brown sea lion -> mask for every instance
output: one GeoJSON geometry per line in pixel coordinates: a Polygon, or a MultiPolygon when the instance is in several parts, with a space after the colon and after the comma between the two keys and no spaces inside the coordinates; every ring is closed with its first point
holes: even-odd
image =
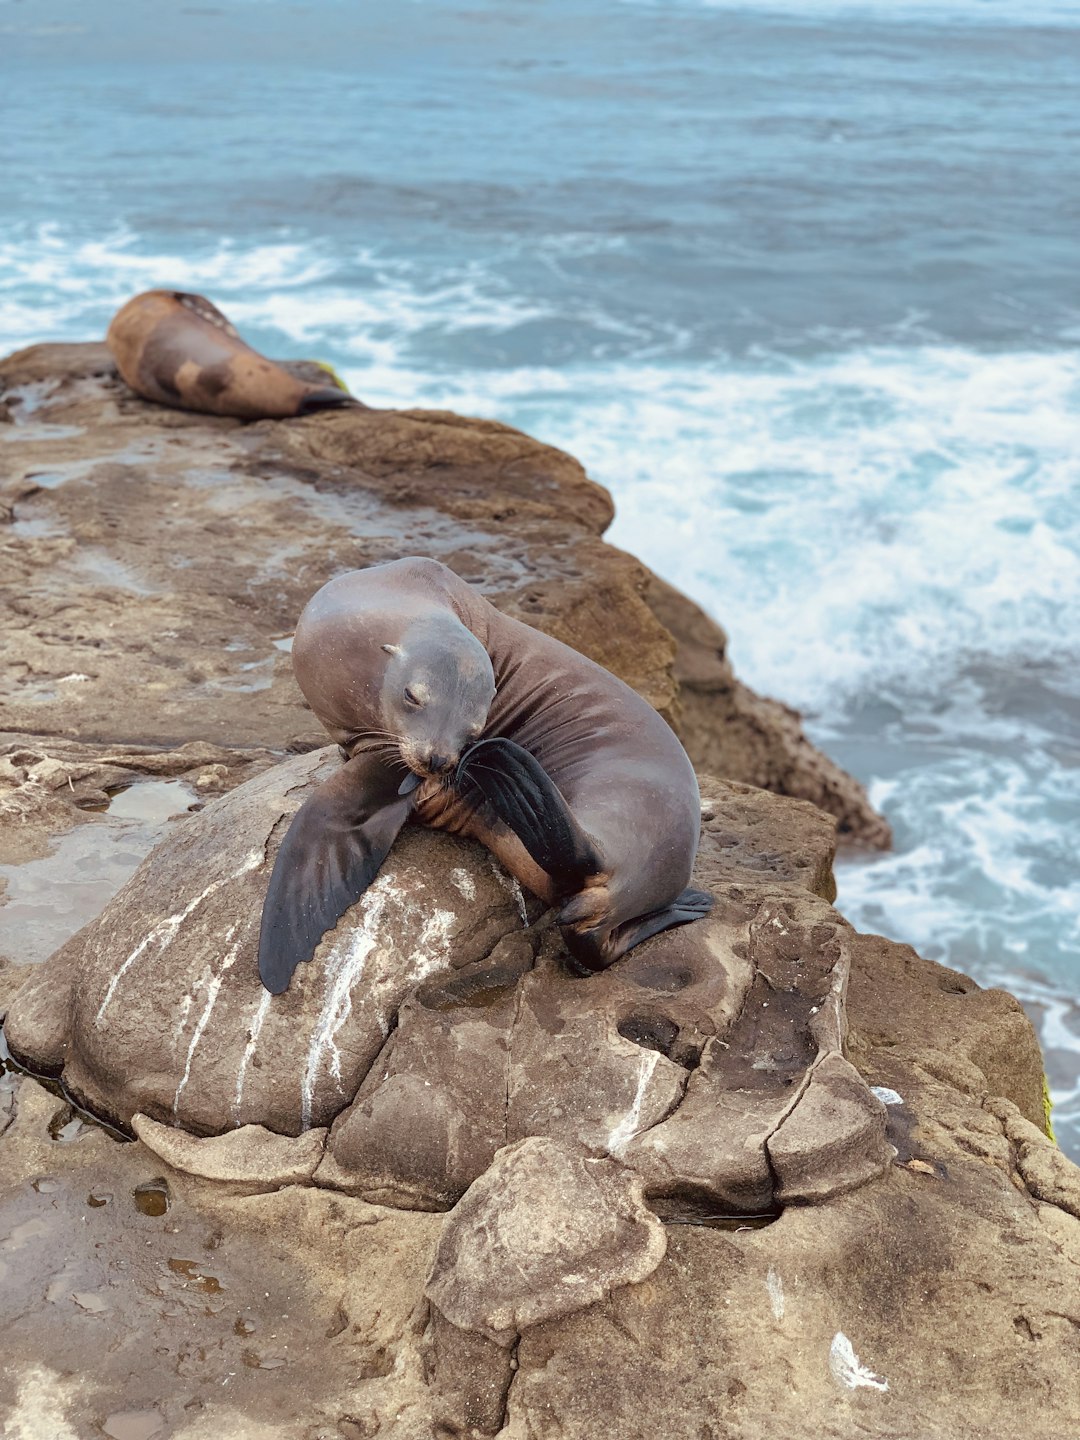
{"type": "Polygon", "coordinates": [[[178,408],[245,419],[287,418],[327,409],[360,406],[360,402],[336,385],[304,382],[248,346],[220,310],[202,296],[177,291],[151,290],[132,298],[115,314],[105,340],[125,382],[143,398],[178,408]]]}
{"type": "Polygon", "coordinates": [[[503,614],[445,566],[431,559],[409,558],[343,575],[322,587],[298,621],[292,652],[297,681],[314,712],[341,747],[348,762],[300,807],[277,854],[263,910],[258,969],[267,990],[285,991],[297,963],[310,959],[323,935],[371,883],[406,819],[476,838],[524,885],[557,910],[557,919],[572,957],[586,970],[601,970],[648,936],[706,915],[712,898],[688,887],[699,839],[700,801],[694,770],[677,737],[647,702],[609,672],[553,638],[503,614]]]}

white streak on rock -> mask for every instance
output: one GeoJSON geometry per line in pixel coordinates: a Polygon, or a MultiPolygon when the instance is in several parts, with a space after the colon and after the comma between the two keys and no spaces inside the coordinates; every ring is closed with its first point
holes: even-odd
{"type": "MultiPolygon", "coordinates": [[[[205,1029],[216,1002],[224,976],[235,962],[240,951],[240,941],[236,941],[232,946],[218,973],[208,978],[206,983],[207,999],[206,1004],[193,1033],[187,1054],[184,1072],[175,1093],[172,1109],[173,1115],[177,1116],[181,1096],[189,1079],[194,1052],[205,1029]]],[[[237,928],[235,923],[226,934],[225,940],[226,945],[231,940],[237,928]]]]}
{"type": "Polygon", "coordinates": [[[418,949],[410,958],[410,976],[417,980],[425,977],[447,950],[451,930],[458,917],[453,911],[435,910],[425,919],[418,943],[418,949]],[[433,955],[429,947],[438,946],[438,953],[433,955]]]}
{"type": "Polygon", "coordinates": [[[774,1317],[778,1322],[783,1320],[785,1311],[785,1299],[782,1279],[774,1267],[770,1266],[766,1278],[766,1287],[774,1317]]]}
{"type": "Polygon", "coordinates": [[[889,1389],[887,1380],[863,1366],[855,1352],[849,1338],[842,1332],[837,1332],[831,1344],[829,1358],[829,1367],[834,1379],[848,1389],[869,1388],[884,1392],[889,1389]]]}
{"type": "Polygon", "coordinates": [[[615,1155],[628,1144],[638,1132],[641,1124],[641,1113],[647,1089],[660,1059],[660,1052],[650,1050],[643,1052],[642,1061],[636,1094],[632,1105],[612,1132],[608,1142],[608,1150],[610,1154],[615,1155]]]}
{"type": "Polygon", "coordinates": [[[10,1435],[13,1440],[36,1440],[47,1435],[50,1440],[77,1440],[77,1431],[68,1421],[68,1412],[74,1412],[79,1408],[73,1392],[77,1392],[78,1382],[75,1377],[67,1378],[41,1364],[23,1367],[13,1409],[5,1408],[5,1435],[10,1435]]]}
{"type": "Polygon", "coordinates": [[[238,1071],[233,1110],[234,1117],[238,1122],[246,1073],[254,1053],[259,1036],[273,999],[271,992],[264,990],[250,1028],[249,1039],[238,1071]]]}
{"type": "Polygon", "coordinates": [[[903,1104],[903,1097],[897,1092],[889,1087],[879,1086],[871,1086],[871,1092],[884,1105],[889,1106],[903,1104]]]}
{"type": "Polygon", "coordinates": [[[315,1081],[324,1061],[324,1052],[329,1052],[331,1073],[340,1086],[341,1076],[341,1057],[336,1042],[337,1033],[352,1013],[352,988],[361,977],[368,958],[376,944],[376,930],[390,894],[388,882],[379,876],[365,894],[361,903],[364,914],[362,923],[346,943],[340,943],[333,948],[325,963],[326,991],[322,1010],[312,1032],[302,1081],[301,1100],[301,1125],[304,1130],[310,1129],[315,1081]]]}
{"type": "Polygon", "coordinates": [[[183,922],[203,903],[211,896],[246,873],[258,867],[263,861],[263,851],[259,849],[249,853],[239,868],[231,874],[213,881],[181,911],[157,923],[129,955],[112,978],[95,1019],[95,1024],[100,1027],[106,1010],[111,1002],[119,982],[134,962],[153,943],[160,942],[160,950],[164,950],[176,935],[183,922]]]}
{"type": "Polygon", "coordinates": [[[174,1031],[175,1036],[178,1042],[185,1028],[190,1011],[193,998],[192,994],[187,994],[181,998],[179,1005],[179,1016],[177,1024],[174,1031]]]}
{"type": "Polygon", "coordinates": [[[523,925],[528,925],[528,915],[526,901],[520,884],[517,878],[507,873],[493,857],[489,855],[490,868],[495,879],[500,886],[515,897],[523,925]]]}
{"type": "Polygon", "coordinates": [[[302,1128],[310,1129],[316,1079],[327,1066],[340,1091],[342,1086],[341,1057],[336,1037],[352,1014],[352,992],[377,946],[389,901],[397,908],[395,931],[399,937],[422,917],[421,931],[410,953],[407,969],[388,976],[372,975],[368,994],[384,1036],[387,1032],[387,1012],[397,1005],[403,982],[415,984],[427,977],[447,956],[452,929],[459,917],[451,910],[435,910],[425,914],[422,906],[387,878],[378,877],[362,899],[363,922],[348,941],[335,946],[326,962],[327,987],[322,1010],[312,1033],[302,1082],[301,1117],[302,1128]]]}
{"type": "Polygon", "coordinates": [[[477,892],[475,882],[467,870],[462,867],[458,867],[450,871],[450,878],[452,882],[465,899],[469,901],[475,900],[477,892]]]}

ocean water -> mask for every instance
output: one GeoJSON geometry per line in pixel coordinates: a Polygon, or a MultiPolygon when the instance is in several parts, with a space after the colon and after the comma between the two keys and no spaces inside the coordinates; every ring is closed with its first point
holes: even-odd
{"type": "Polygon", "coordinates": [[[1080,884],[1074,852],[1080,812],[1080,295],[1076,236],[1080,227],[1080,8],[1071,0],[715,0],[398,0],[229,0],[161,8],[124,0],[0,0],[0,351],[39,340],[100,337],[114,308],[136,289],[165,284],[208,292],[262,349],[330,360],[371,404],[445,406],[498,417],[574,452],[617,498],[613,538],[693,595],[728,627],[737,670],[748,682],[805,710],[809,733],[866,782],[897,830],[894,854],[842,865],[839,902],[851,919],[1019,995],[1041,1030],[1062,1144],[1080,1157],[1080,884]]]}

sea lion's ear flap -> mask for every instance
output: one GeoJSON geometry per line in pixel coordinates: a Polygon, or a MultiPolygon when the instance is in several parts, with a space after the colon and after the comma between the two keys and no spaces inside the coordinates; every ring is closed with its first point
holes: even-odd
{"type": "Polygon", "coordinates": [[[383,651],[394,656],[404,656],[404,650],[398,645],[390,643],[384,643],[381,647],[383,651]]]}
{"type": "Polygon", "coordinates": [[[370,755],[362,755],[349,762],[328,781],[318,787],[295,814],[276,857],[263,908],[259,947],[259,972],[264,988],[277,995],[287,989],[297,964],[311,959],[322,937],[373,881],[413,805],[413,797],[397,795],[398,776],[370,755]]]}
{"type": "Polygon", "coordinates": [[[534,755],[507,738],[494,737],[477,742],[465,752],[457,768],[456,783],[467,794],[478,791],[498,817],[516,834],[534,861],[561,886],[577,888],[587,876],[601,873],[603,866],[596,848],[575,819],[564,798],[534,755]]]}

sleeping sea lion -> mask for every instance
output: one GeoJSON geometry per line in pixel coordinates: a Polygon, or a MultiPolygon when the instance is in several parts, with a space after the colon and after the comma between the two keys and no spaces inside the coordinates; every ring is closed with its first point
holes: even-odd
{"type": "Polygon", "coordinates": [[[295,676],[313,711],[341,747],[347,763],[296,812],[275,860],[262,914],[258,967],[263,983],[273,994],[286,990],[297,963],[311,958],[321,938],[372,881],[406,819],[478,839],[528,888],[553,907],[569,951],[583,970],[602,970],[650,935],[701,918],[711,907],[711,897],[689,887],[700,830],[700,801],[694,769],[674,733],[649,704],[605,669],[549,636],[503,614],[445,566],[431,559],[408,558],[334,578],[312,598],[298,621],[292,652],[295,676]]]}
{"type": "Polygon", "coordinates": [[[360,402],[333,383],[319,384],[302,381],[246,344],[225,316],[203,296],[176,291],[152,290],[132,298],[115,314],[105,339],[124,381],[143,398],[178,408],[245,419],[288,418],[325,409],[360,406],[360,402]]]}

